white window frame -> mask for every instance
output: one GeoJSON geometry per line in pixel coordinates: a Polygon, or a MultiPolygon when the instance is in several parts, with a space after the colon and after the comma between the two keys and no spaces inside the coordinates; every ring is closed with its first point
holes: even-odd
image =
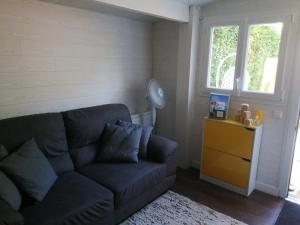
{"type": "Polygon", "coordinates": [[[236,63],[236,67],[235,71],[234,80],[236,79],[236,75],[238,71],[238,66],[240,39],[241,31],[240,29],[242,25],[240,20],[236,19],[237,18],[232,18],[224,20],[213,17],[214,18],[209,18],[204,20],[203,23],[203,41],[201,46],[203,46],[203,50],[202,52],[204,53],[201,58],[204,60],[202,60],[202,64],[203,72],[204,76],[202,76],[202,85],[201,85],[205,90],[205,92],[213,92],[217,91],[229,94],[232,94],[236,88],[234,84],[233,90],[224,89],[216,88],[212,88],[208,87],[208,76],[210,73],[211,52],[212,36],[212,29],[216,27],[231,26],[239,26],[239,37],[237,50],[236,63]]]}
{"type": "Polygon", "coordinates": [[[284,14],[280,15],[276,14],[267,16],[255,15],[245,17],[231,16],[209,17],[204,19],[202,25],[202,35],[201,50],[201,61],[200,66],[201,70],[201,88],[203,93],[215,92],[219,92],[252,99],[266,100],[283,101],[284,99],[284,79],[283,75],[286,69],[287,59],[288,40],[290,35],[290,28],[293,16],[292,14],[284,14]],[[276,23],[280,22],[284,23],[283,27],[280,46],[278,64],[274,92],[273,94],[267,93],[251,92],[243,90],[244,74],[247,60],[248,48],[248,40],[249,28],[251,25],[260,24],[276,23]],[[239,26],[239,37],[237,51],[236,66],[234,80],[233,90],[222,89],[218,88],[212,88],[208,87],[208,78],[210,70],[211,54],[212,29],[216,27],[221,27],[224,26],[239,26]]]}

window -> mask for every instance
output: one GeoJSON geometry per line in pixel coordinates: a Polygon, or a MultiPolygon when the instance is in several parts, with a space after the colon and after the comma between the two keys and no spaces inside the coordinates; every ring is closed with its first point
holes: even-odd
{"type": "Polygon", "coordinates": [[[247,61],[244,74],[244,80],[245,78],[243,89],[245,91],[265,93],[274,94],[277,71],[281,38],[282,35],[283,23],[273,23],[269,24],[255,24],[249,26],[248,40],[247,61]]]}
{"type": "Polygon", "coordinates": [[[202,83],[205,84],[205,89],[210,91],[215,90],[232,93],[236,95],[251,96],[259,96],[277,99],[281,98],[282,79],[285,50],[287,46],[287,33],[288,21],[287,17],[278,17],[260,18],[244,18],[229,22],[223,19],[219,19],[220,23],[215,19],[210,21],[209,19],[204,20],[204,31],[206,34],[203,44],[206,49],[203,56],[204,62],[205,76],[202,83]]]}
{"type": "Polygon", "coordinates": [[[233,83],[234,75],[236,67],[236,60],[238,43],[238,39],[239,27],[237,26],[225,26],[221,27],[216,27],[212,28],[211,35],[212,38],[211,43],[211,47],[210,51],[211,53],[209,69],[208,80],[207,86],[210,88],[219,88],[224,89],[233,90],[233,83]]]}

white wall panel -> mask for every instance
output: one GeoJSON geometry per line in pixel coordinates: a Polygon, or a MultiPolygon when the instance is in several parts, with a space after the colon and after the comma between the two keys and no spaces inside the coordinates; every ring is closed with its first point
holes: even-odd
{"type": "Polygon", "coordinates": [[[138,2],[135,0],[96,0],[99,2],[105,3],[111,5],[127,9],[139,12],[164,18],[178,21],[183,22],[187,22],[189,19],[189,11],[188,2],[177,0],[139,0],[138,2]]]}
{"type": "Polygon", "coordinates": [[[40,113],[54,111],[61,111],[76,108],[108,103],[124,103],[128,105],[132,113],[141,112],[147,110],[148,104],[144,97],[147,82],[152,76],[152,24],[121,17],[113,16],[65,6],[31,0],[0,0],[0,118],[4,118],[35,113],[40,113]]]}
{"type": "Polygon", "coordinates": [[[162,110],[158,110],[157,119],[157,132],[160,134],[170,138],[175,138],[176,114],[176,96],[177,74],[177,67],[178,45],[179,24],[174,22],[164,21],[160,22],[156,22],[154,25],[153,52],[154,59],[153,60],[153,72],[154,78],[158,80],[164,88],[166,92],[167,98],[167,103],[166,108],[162,110]]]}

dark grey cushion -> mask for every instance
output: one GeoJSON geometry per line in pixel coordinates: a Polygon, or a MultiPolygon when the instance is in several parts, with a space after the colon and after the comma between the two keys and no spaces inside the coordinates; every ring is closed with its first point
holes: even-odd
{"type": "Polygon", "coordinates": [[[95,144],[90,145],[77,149],[75,149],[71,150],[71,154],[75,167],[78,168],[82,167],[91,163],[94,162],[97,155],[98,151],[100,147],[100,143],[95,144]]]}
{"type": "Polygon", "coordinates": [[[142,132],[142,128],[134,127],[124,127],[116,125],[110,124],[108,123],[105,128],[102,138],[101,143],[101,147],[97,156],[97,162],[131,162],[138,163],[138,158],[139,146],[142,132]]]}
{"type": "Polygon", "coordinates": [[[69,172],[63,174],[58,177],[57,181],[53,186],[43,201],[39,204],[35,204],[29,207],[23,208],[22,207],[21,212],[25,219],[27,225],[69,225],[98,224],[97,221],[112,212],[114,207],[113,194],[111,191],[88,178],[76,172],[69,172]]]}
{"type": "Polygon", "coordinates": [[[19,191],[13,182],[1,171],[0,172],[0,199],[1,199],[7,202],[13,209],[18,210],[20,210],[19,209],[21,205],[22,199],[21,195],[19,191]]]}
{"type": "Polygon", "coordinates": [[[132,163],[99,163],[91,164],[85,167],[80,168],[79,172],[88,177],[103,185],[108,188],[114,192],[115,207],[118,208],[122,206],[126,207],[126,205],[130,200],[141,197],[146,191],[150,190],[164,180],[166,176],[166,165],[164,164],[157,163],[144,160],[139,160],[139,163],[136,164],[132,163]]]}
{"type": "MultiPolygon", "coordinates": [[[[114,124],[118,121],[116,120],[129,121],[130,123],[131,119],[130,114],[128,109],[125,105],[121,104],[107,104],[109,105],[104,105],[85,108],[72,110],[68,111],[62,113],[64,119],[68,143],[69,149],[76,166],[83,166],[95,162],[98,148],[96,145],[99,143],[101,136],[107,122],[108,123],[114,124]]],[[[0,144],[1,142],[1,138],[0,136],[0,144]]]]}
{"type": "Polygon", "coordinates": [[[57,178],[55,172],[50,164],[47,159],[39,149],[33,138],[25,143],[15,152],[10,155],[0,162],[0,167],[18,186],[21,189],[31,197],[38,201],[42,201],[45,196],[57,178]]]}
{"type": "Polygon", "coordinates": [[[8,151],[7,150],[4,146],[0,144],[0,161],[8,155],[8,151]]]}
{"type": "Polygon", "coordinates": [[[89,145],[96,143],[99,141],[106,124],[107,123],[115,124],[119,120],[127,121],[131,121],[130,113],[128,109],[125,105],[119,104],[107,104],[109,105],[104,105],[72,110],[63,112],[63,116],[65,123],[66,130],[69,148],[72,149],[77,149],[89,145]]]}
{"type": "Polygon", "coordinates": [[[24,223],[24,219],[22,215],[17,211],[10,207],[10,206],[7,202],[3,201],[0,198],[0,224],[3,225],[23,225],[24,223]]]}
{"type": "Polygon", "coordinates": [[[139,124],[135,124],[130,122],[118,120],[117,124],[121,126],[128,127],[133,127],[142,128],[142,133],[140,143],[139,155],[138,153],[139,158],[147,159],[147,148],[148,142],[150,138],[153,128],[152,126],[144,126],[139,124]]]}
{"type": "Polygon", "coordinates": [[[3,144],[5,146],[9,153],[16,151],[21,145],[30,139],[34,138],[40,150],[44,153],[47,158],[55,158],[55,163],[52,164],[54,170],[58,173],[69,171],[73,170],[74,168],[72,161],[69,157],[64,156],[69,155],[67,142],[66,137],[66,132],[63,119],[62,114],[58,113],[47,113],[45,114],[41,114],[25,116],[0,120],[0,144],[3,144]],[[60,168],[56,168],[57,163],[60,168]],[[60,167],[63,163],[64,168],[60,167]]]}

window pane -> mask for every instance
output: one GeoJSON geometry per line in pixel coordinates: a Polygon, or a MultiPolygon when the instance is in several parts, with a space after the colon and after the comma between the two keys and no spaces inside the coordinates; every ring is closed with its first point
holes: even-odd
{"type": "Polygon", "coordinates": [[[238,41],[239,26],[225,26],[223,27],[217,27],[213,28],[211,33],[212,37],[210,51],[211,56],[209,66],[209,70],[207,86],[210,88],[216,88],[232,90],[234,83],[234,77],[236,64],[236,60],[238,41]]]}
{"type": "Polygon", "coordinates": [[[275,90],[276,77],[281,38],[282,31],[283,27],[283,23],[274,23],[270,24],[261,24],[253,25],[249,26],[248,43],[249,41],[248,48],[246,68],[244,76],[244,85],[243,89],[246,91],[255,92],[268,93],[273,94],[275,90]]]}

